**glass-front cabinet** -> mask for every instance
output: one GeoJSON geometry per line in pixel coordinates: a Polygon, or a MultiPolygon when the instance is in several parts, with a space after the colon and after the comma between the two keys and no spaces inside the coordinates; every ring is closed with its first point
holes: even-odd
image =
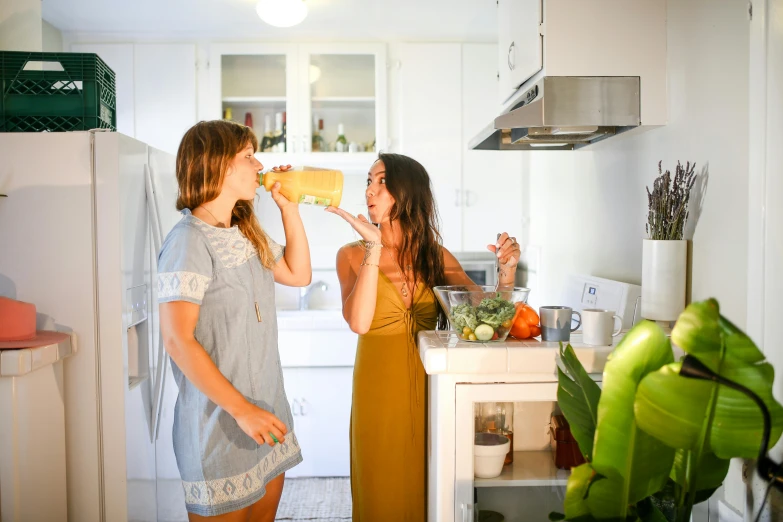
{"type": "Polygon", "coordinates": [[[209,71],[211,91],[209,118],[224,118],[251,126],[259,140],[262,163],[286,163],[353,164],[367,168],[378,150],[387,148],[386,111],[386,53],[384,44],[217,44],[211,46],[209,71]]]}
{"type": "Polygon", "coordinates": [[[296,108],[297,76],[296,50],[289,46],[276,44],[249,45],[243,44],[212,45],[209,65],[211,94],[208,119],[222,118],[245,124],[253,128],[258,139],[261,152],[293,152],[291,134],[297,128],[289,122],[289,116],[296,108]]]}
{"type": "MultiPolygon", "coordinates": [[[[300,82],[301,96],[305,101],[302,113],[306,128],[310,152],[352,153],[373,152],[378,151],[379,135],[385,135],[385,101],[384,97],[386,80],[384,49],[383,45],[358,47],[353,45],[315,45],[299,47],[300,62],[304,69],[301,74],[308,79],[307,83],[300,82]]],[[[385,147],[385,140],[380,143],[385,147]]]]}

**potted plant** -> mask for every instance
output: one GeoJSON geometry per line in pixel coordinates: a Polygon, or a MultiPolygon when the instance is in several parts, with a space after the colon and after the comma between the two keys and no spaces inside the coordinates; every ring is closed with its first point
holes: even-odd
{"type": "Polygon", "coordinates": [[[690,378],[682,375],[683,361],[675,363],[672,342],[686,353],[685,362],[696,360],[714,373],[745,387],[761,398],[771,414],[770,447],[778,440],[783,430],[783,408],[772,396],[773,369],[749,337],[720,314],[717,301],[712,299],[689,305],[677,320],[670,339],[654,321],[643,321],[632,328],[615,349],[605,367],[602,389],[589,377],[569,345],[559,351],[567,374],[559,370],[558,403],[587,462],[573,469],[567,485],[563,515],[553,514],[550,519],[588,522],[598,520],[658,522],[689,522],[694,504],[708,499],[724,480],[732,457],[757,458],[761,446],[765,423],[758,405],[749,397],[731,388],[711,381],[690,378]]]}
{"type": "Polygon", "coordinates": [[[685,307],[688,254],[688,245],[683,236],[685,224],[689,215],[690,192],[696,179],[695,164],[686,163],[684,168],[678,161],[674,178],[668,169],[663,173],[660,162],[658,163],[659,175],[654,181],[652,191],[647,187],[648,201],[648,221],[645,227],[649,238],[644,240],[643,251],[641,317],[659,321],[674,321],[685,307]]]}

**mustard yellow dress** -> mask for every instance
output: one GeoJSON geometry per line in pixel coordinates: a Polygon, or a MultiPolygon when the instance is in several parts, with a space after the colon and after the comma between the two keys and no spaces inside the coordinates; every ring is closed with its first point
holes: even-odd
{"type": "Polygon", "coordinates": [[[427,517],[427,392],[427,379],[415,345],[419,330],[435,330],[437,321],[437,305],[433,292],[422,284],[417,285],[410,309],[406,308],[399,290],[386,275],[380,272],[375,314],[369,332],[359,337],[354,372],[350,434],[351,454],[351,485],[354,522],[425,522],[427,517]]]}

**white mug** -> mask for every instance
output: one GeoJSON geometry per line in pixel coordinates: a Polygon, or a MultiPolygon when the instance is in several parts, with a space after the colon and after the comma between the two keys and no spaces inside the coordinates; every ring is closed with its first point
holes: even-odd
{"type": "Polygon", "coordinates": [[[623,326],[623,319],[613,311],[609,310],[595,309],[584,309],[582,312],[582,325],[583,343],[587,345],[598,346],[608,346],[612,345],[612,338],[620,334],[623,326]],[[612,328],[619,319],[619,325],[613,332],[612,328]]]}

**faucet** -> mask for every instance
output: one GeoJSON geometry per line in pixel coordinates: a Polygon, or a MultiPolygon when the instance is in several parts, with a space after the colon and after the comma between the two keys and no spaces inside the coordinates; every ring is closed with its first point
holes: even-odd
{"type": "Polygon", "coordinates": [[[311,292],[315,289],[319,288],[323,291],[328,290],[328,284],[323,281],[318,281],[306,287],[300,287],[299,292],[299,309],[300,311],[309,309],[309,300],[311,292]]]}

